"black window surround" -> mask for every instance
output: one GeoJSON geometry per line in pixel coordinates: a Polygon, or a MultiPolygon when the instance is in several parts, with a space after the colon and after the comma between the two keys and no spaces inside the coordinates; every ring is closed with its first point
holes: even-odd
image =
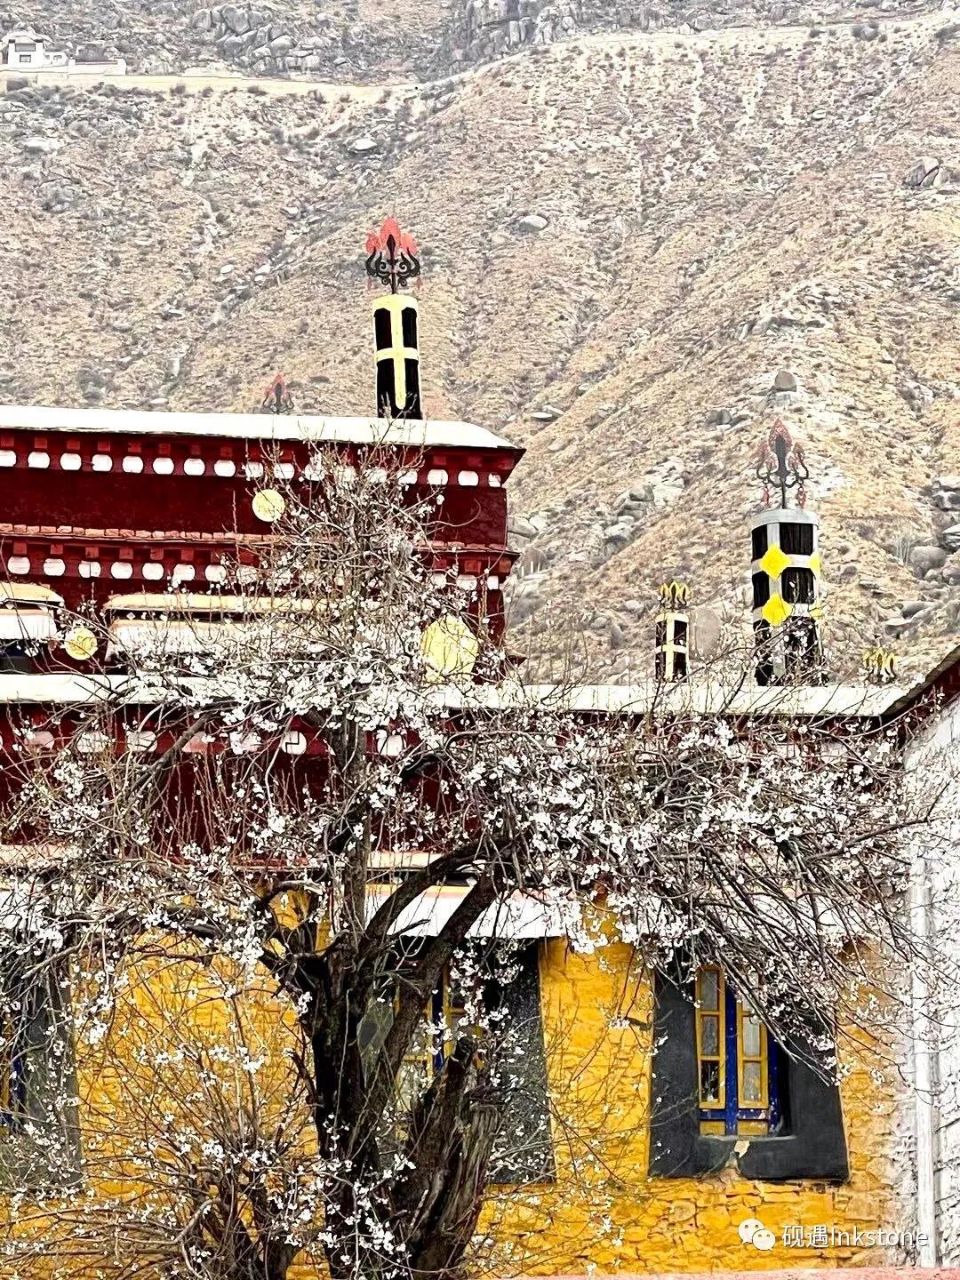
{"type": "Polygon", "coordinates": [[[34,984],[24,1001],[16,965],[8,955],[0,978],[6,999],[12,989],[23,1006],[19,1068],[21,1094],[17,1106],[0,1127],[0,1188],[27,1187],[37,1190],[59,1188],[75,1184],[80,1176],[80,1149],[79,1130],[73,1102],[76,1086],[68,1013],[70,1001],[64,967],[51,964],[34,984]]]}
{"type": "Polygon", "coordinates": [[[732,1163],[744,1177],[761,1181],[779,1182],[797,1180],[844,1182],[850,1176],[839,1089],[799,1059],[803,1055],[798,1042],[785,1045],[786,1073],[785,1092],[789,1118],[789,1132],[768,1136],[707,1136],[700,1133],[698,1071],[694,1006],[686,990],[659,974],[655,981],[656,1010],[654,1021],[655,1050],[651,1086],[651,1137],[649,1173],[657,1177],[693,1177],[713,1174],[732,1163]]]}

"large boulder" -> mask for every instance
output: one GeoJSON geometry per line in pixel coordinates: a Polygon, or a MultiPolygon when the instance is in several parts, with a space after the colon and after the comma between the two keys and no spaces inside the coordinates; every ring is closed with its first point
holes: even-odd
{"type": "Polygon", "coordinates": [[[234,4],[226,4],[221,11],[221,20],[226,28],[235,35],[243,35],[251,28],[251,22],[247,11],[234,4]]]}
{"type": "Polygon", "coordinates": [[[926,189],[940,186],[943,180],[942,163],[937,157],[930,155],[925,155],[918,158],[908,171],[904,178],[904,184],[908,187],[915,189],[926,189]]]}
{"type": "Polygon", "coordinates": [[[909,559],[911,568],[921,576],[934,569],[940,569],[944,564],[947,558],[947,553],[943,548],[933,544],[921,544],[912,549],[909,559]]]}

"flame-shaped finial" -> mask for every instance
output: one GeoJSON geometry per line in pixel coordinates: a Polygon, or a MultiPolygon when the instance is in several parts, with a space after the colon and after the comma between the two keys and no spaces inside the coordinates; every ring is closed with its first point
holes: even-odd
{"type": "Polygon", "coordinates": [[[882,685],[892,683],[897,677],[895,652],[878,643],[872,648],[864,651],[862,665],[865,679],[870,683],[882,685]]]}
{"type": "Polygon", "coordinates": [[[788,508],[788,490],[796,489],[797,506],[804,508],[806,501],[805,483],[809,476],[802,446],[795,442],[782,420],[777,418],[760,450],[756,470],[757,477],[764,482],[763,500],[766,507],[770,505],[771,487],[778,487],[780,495],[780,508],[788,508]]]}
{"type": "Polygon", "coordinates": [[[293,412],[293,401],[283,374],[278,372],[266,390],[261,407],[263,411],[275,414],[288,414],[293,412]]]}
{"type": "Polygon", "coordinates": [[[371,232],[366,241],[366,272],[372,278],[389,285],[392,293],[397,293],[421,274],[421,264],[418,255],[418,247],[414,238],[401,230],[396,218],[386,218],[379,232],[371,232]]]}
{"type": "Polygon", "coordinates": [[[678,610],[686,607],[688,599],[689,589],[685,583],[674,580],[661,584],[659,591],[661,606],[664,610],[678,610]]]}

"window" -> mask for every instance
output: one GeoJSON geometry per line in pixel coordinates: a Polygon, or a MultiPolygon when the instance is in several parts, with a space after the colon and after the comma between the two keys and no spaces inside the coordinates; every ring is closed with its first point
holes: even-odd
{"type": "Polygon", "coordinates": [[[32,54],[19,54],[19,64],[30,64],[32,61],[32,54]]]}
{"type": "Polygon", "coordinates": [[[22,1000],[12,993],[10,997],[5,989],[0,1007],[0,1126],[14,1127],[22,1123],[26,1113],[26,1072],[25,1068],[26,1024],[22,1000]]]}
{"type": "MultiPolygon", "coordinates": [[[[502,982],[492,976],[482,977],[484,1009],[491,1015],[491,1024],[509,1027],[508,1043],[494,1053],[492,1086],[500,1093],[503,1109],[502,1120],[491,1157],[490,1178],[495,1183],[526,1183],[552,1180],[556,1174],[551,1136],[546,1060],[540,1005],[538,946],[534,944],[522,947],[515,956],[509,980],[502,982]]],[[[399,1111],[408,1114],[452,1052],[466,1015],[463,993],[447,971],[425,1010],[417,1038],[405,1056],[398,1085],[399,1111]]],[[[388,1030],[390,1003],[387,999],[379,1008],[386,1016],[374,1027],[372,1019],[361,1026],[360,1034],[370,1060],[379,1049],[388,1030]]]]}
{"type": "Polygon", "coordinates": [[[76,1176],[79,1151],[74,1116],[69,1098],[74,1094],[72,1051],[66,1016],[66,983],[63,969],[55,963],[41,963],[35,950],[9,939],[0,950],[0,1184],[44,1186],[69,1182],[76,1176]]]}
{"type": "Polygon", "coordinates": [[[695,983],[687,982],[685,968],[678,964],[669,974],[658,973],[655,980],[655,1045],[651,1098],[650,1172],[654,1177],[683,1178],[714,1174],[729,1167],[750,1179],[779,1183],[801,1179],[842,1182],[850,1175],[839,1088],[830,1075],[815,1066],[834,1030],[830,1022],[807,1011],[795,1032],[785,1042],[777,1044],[715,965],[700,970],[695,983]]]}
{"type": "Polygon", "coordinates": [[[458,1029],[465,1017],[465,998],[460,988],[451,980],[449,969],[445,969],[439,987],[426,1008],[416,1037],[405,1056],[398,1087],[401,1110],[409,1112],[427,1084],[431,1075],[441,1070],[445,1059],[453,1050],[458,1029]]]}
{"type": "Polygon", "coordinates": [[[709,966],[700,970],[697,979],[696,1035],[698,1067],[700,1132],[707,1135],[722,1136],[734,1134],[756,1136],[778,1131],[783,1120],[778,1093],[778,1048],[761,1020],[745,1001],[738,998],[718,966],[709,966]]]}

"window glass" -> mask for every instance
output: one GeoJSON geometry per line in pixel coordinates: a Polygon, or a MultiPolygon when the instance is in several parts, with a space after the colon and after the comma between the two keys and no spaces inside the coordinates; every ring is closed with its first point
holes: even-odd
{"type": "Polygon", "coordinates": [[[706,966],[698,974],[696,984],[696,1027],[701,1133],[713,1136],[741,1134],[758,1135],[779,1131],[783,1111],[778,1094],[777,1048],[762,1021],[748,1004],[740,1000],[718,966],[706,966]]]}
{"type": "Polygon", "coordinates": [[[711,969],[702,970],[699,981],[699,1001],[704,1010],[717,1010],[719,1006],[719,970],[711,969]]]}

